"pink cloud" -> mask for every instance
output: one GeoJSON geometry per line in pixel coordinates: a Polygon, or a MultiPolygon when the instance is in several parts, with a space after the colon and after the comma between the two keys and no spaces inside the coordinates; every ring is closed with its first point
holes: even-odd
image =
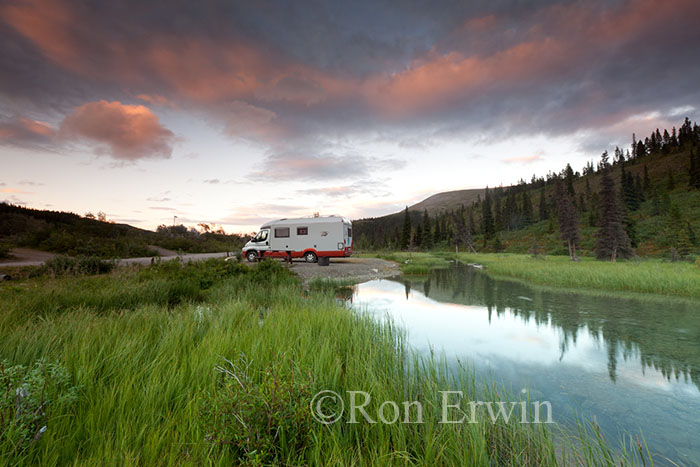
{"type": "Polygon", "coordinates": [[[18,117],[0,123],[0,143],[18,144],[29,143],[39,143],[51,140],[56,135],[56,130],[50,125],[46,123],[22,117],[18,117]]]}
{"type": "MultiPolygon", "coordinates": [[[[579,68],[626,41],[637,38],[658,27],[667,27],[680,12],[690,15],[700,15],[700,3],[694,0],[671,0],[661,8],[653,0],[627,0],[619,6],[602,11],[598,2],[553,5],[537,12],[532,19],[533,25],[515,42],[493,51],[464,51],[452,49],[444,53],[437,53],[434,49],[422,57],[415,59],[407,69],[395,74],[374,77],[365,84],[364,92],[370,102],[383,112],[391,116],[402,116],[445,105],[457,99],[464,101],[486,94],[498,93],[506,90],[523,89],[559,80],[567,76],[575,76],[579,68]]],[[[469,21],[456,32],[471,29],[476,31],[493,29],[498,23],[498,17],[487,16],[469,21]]]]}
{"type": "Polygon", "coordinates": [[[29,192],[13,188],[2,188],[4,189],[0,189],[0,193],[13,194],[29,194],[32,192],[29,192]]]}
{"type": "Polygon", "coordinates": [[[126,105],[119,102],[109,102],[102,100],[85,104],[75,109],[73,113],[66,117],[61,126],[61,132],[64,137],[83,139],[98,145],[100,151],[105,151],[116,159],[131,161],[146,158],[170,158],[175,138],[173,132],[161,125],[157,116],[149,109],[142,105],[126,105]]]}

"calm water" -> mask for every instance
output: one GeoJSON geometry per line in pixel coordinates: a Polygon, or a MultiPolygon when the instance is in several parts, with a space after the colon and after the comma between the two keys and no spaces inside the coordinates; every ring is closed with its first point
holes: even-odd
{"type": "Polygon", "coordinates": [[[511,281],[494,280],[481,271],[468,267],[457,267],[433,271],[429,276],[372,281],[357,286],[353,298],[354,306],[388,316],[407,329],[409,343],[421,352],[444,351],[447,357],[470,361],[478,372],[505,383],[514,392],[528,387],[532,400],[550,400],[555,421],[566,425],[572,423],[574,411],[591,420],[594,416],[611,444],[623,433],[643,433],[651,450],[676,462],[693,463],[700,461],[700,304],[597,296],[541,290],[511,281]]]}

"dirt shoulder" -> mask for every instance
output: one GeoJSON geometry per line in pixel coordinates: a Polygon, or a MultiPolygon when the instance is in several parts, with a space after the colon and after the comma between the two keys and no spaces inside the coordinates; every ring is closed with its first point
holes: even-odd
{"type": "Polygon", "coordinates": [[[14,248],[10,250],[10,258],[0,259],[0,267],[40,266],[43,262],[56,256],[56,254],[48,252],[24,248],[14,248]]]}
{"type": "Polygon", "coordinates": [[[296,274],[306,283],[317,278],[348,281],[355,282],[361,282],[398,275],[400,272],[398,264],[385,260],[374,258],[331,258],[329,266],[320,266],[315,263],[309,263],[298,261],[294,261],[289,269],[296,274]]]}

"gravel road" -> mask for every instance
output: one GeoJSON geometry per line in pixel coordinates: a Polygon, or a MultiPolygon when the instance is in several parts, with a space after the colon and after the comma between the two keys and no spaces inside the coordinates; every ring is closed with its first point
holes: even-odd
{"type": "MultiPolygon", "coordinates": [[[[11,249],[12,258],[0,260],[0,267],[40,266],[47,260],[56,256],[56,254],[35,250],[20,248],[11,249]]],[[[183,254],[179,257],[185,261],[194,261],[212,258],[224,258],[228,254],[224,252],[218,253],[183,254]]],[[[151,263],[152,257],[139,257],[135,258],[128,258],[116,260],[118,264],[142,264],[146,265],[151,263]]],[[[168,250],[162,249],[166,253],[159,257],[165,261],[176,258],[177,254],[168,250]]]]}
{"type": "Polygon", "coordinates": [[[348,280],[354,282],[361,282],[398,275],[400,273],[398,264],[385,260],[374,258],[351,258],[331,258],[329,266],[320,266],[315,263],[309,263],[298,261],[294,261],[290,267],[291,271],[301,277],[304,282],[306,283],[315,278],[323,278],[343,280],[348,280]]]}
{"type": "MultiPolygon", "coordinates": [[[[320,266],[316,263],[307,263],[302,260],[295,260],[289,267],[292,272],[296,274],[306,283],[315,278],[326,278],[359,282],[398,275],[400,273],[398,264],[377,258],[331,258],[329,266],[320,266]]],[[[13,249],[12,253],[14,258],[0,262],[0,268],[7,267],[37,266],[42,264],[46,260],[57,255],[50,253],[26,249],[13,249]]],[[[228,256],[226,252],[216,253],[184,254],[179,257],[185,262],[202,260],[212,258],[224,258],[228,256]]],[[[142,257],[138,258],[129,258],[116,260],[120,264],[140,264],[147,265],[151,263],[153,257],[142,257]]],[[[164,261],[174,259],[176,256],[167,255],[159,257],[164,261]]],[[[162,253],[171,253],[165,249],[162,253]]],[[[244,261],[244,264],[252,264],[244,261]]]]}

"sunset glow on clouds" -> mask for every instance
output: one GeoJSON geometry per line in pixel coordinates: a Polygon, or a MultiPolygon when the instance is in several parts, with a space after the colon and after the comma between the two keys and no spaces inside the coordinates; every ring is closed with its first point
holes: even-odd
{"type": "Polygon", "coordinates": [[[161,126],[158,117],[148,108],[142,105],[124,105],[119,102],[98,101],[85,104],[77,108],[65,118],[61,125],[61,131],[65,136],[85,139],[91,142],[105,145],[104,149],[98,148],[97,151],[104,151],[116,159],[133,160],[144,158],[167,158],[171,156],[174,137],[173,132],[161,126]]]}
{"type": "Polygon", "coordinates": [[[2,186],[17,187],[21,179],[39,184],[30,192],[5,192],[7,201],[79,212],[103,210],[114,220],[124,219],[147,229],[177,217],[191,223],[214,222],[234,231],[254,230],[263,219],[325,212],[357,217],[389,214],[438,191],[515,183],[519,178],[559,170],[569,161],[576,169],[616,144],[628,146],[633,132],[644,134],[659,126],[677,126],[685,116],[698,119],[700,71],[696,44],[700,34],[700,3],[693,0],[672,0],[661,3],[649,0],[496,2],[486,4],[402,2],[305,3],[193,2],[72,2],[61,0],[6,0],[0,3],[0,154],[2,186]]]}

